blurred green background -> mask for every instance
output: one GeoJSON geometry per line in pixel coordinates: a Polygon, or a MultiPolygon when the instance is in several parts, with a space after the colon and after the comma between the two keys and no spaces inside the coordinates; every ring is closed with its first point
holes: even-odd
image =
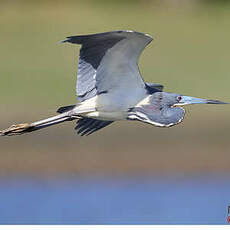
{"type": "MultiPolygon", "coordinates": [[[[53,115],[58,107],[71,104],[76,102],[75,87],[79,47],[67,44],[57,45],[58,40],[63,40],[66,36],[101,32],[115,30],[134,30],[147,33],[153,36],[154,40],[146,49],[140,59],[140,68],[145,80],[165,84],[165,91],[181,93],[187,95],[220,100],[229,102],[230,68],[230,5],[228,1],[149,1],[145,0],[127,1],[94,1],[0,1],[0,96],[1,100],[0,113],[0,125],[1,129],[5,128],[14,123],[33,121],[53,115]]],[[[0,138],[0,176],[32,175],[40,177],[74,175],[169,175],[173,174],[187,175],[229,173],[230,151],[229,133],[230,127],[229,117],[230,113],[229,105],[220,106],[210,105],[203,106],[198,105],[187,107],[187,114],[183,123],[169,129],[158,128],[136,122],[118,122],[88,137],[79,137],[74,130],[74,122],[63,124],[26,135],[0,138]]]]}

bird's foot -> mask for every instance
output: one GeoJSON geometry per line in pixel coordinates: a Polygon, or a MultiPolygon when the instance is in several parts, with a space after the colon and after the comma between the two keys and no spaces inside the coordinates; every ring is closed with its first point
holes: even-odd
{"type": "Polygon", "coordinates": [[[13,125],[6,129],[0,131],[0,136],[6,136],[19,135],[23,133],[32,127],[31,125],[27,123],[22,123],[24,124],[19,124],[13,125]]]}

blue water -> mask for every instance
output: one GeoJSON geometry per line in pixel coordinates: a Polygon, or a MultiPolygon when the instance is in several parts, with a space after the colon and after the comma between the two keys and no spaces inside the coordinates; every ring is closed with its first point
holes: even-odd
{"type": "Polygon", "coordinates": [[[212,178],[208,177],[186,178],[181,179],[176,177],[168,178],[141,177],[133,178],[75,178],[69,179],[65,178],[44,180],[40,179],[5,179],[0,180],[0,224],[227,224],[227,205],[230,205],[230,182],[227,177],[218,177],[212,178]]]}

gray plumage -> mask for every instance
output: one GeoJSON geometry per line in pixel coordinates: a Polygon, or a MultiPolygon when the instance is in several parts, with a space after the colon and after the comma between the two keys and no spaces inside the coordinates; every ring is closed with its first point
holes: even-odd
{"type": "Polygon", "coordinates": [[[79,104],[61,107],[57,111],[59,115],[36,122],[14,125],[7,129],[1,131],[1,135],[9,135],[20,134],[36,130],[66,121],[78,120],[75,128],[80,135],[88,135],[111,124],[112,122],[120,120],[136,120],[161,127],[169,127],[180,123],[183,119],[185,112],[183,108],[179,107],[188,104],[226,104],[216,100],[209,100],[191,97],[173,93],[169,93],[163,92],[163,86],[159,84],[146,82],[142,78],[138,66],[139,57],[146,46],[152,41],[152,37],[147,34],[131,31],[114,31],[110,32],[78,36],[71,36],[60,43],[71,43],[81,45],[80,54],[78,66],[76,92],[78,97],[79,104]]]}
{"type": "Polygon", "coordinates": [[[75,130],[77,130],[77,133],[82,136],[86,135],[87,136],[111,124],[114,121],[103,121],[95,119],[89,118],[82,118],[77,121],[77,127],[76,125],[75,130]]]}
{"type": "Polygon", "coordinates": [[[161,127],[169,127],[177,124],[181,122],[184,116],[185,112],[186,111],[182,108],[173,106],[174,104],[179,103],[178,96],[180,99],[180,94],[176,94],[161,92],[156,92],[149,97],[149,101],[148,102],[144,104],[140,104],[140,106],[137,106],[131,109],[129,114],[128,119],[133,120],[137,120],[142,121],[161,127]]]}
{"type": "Polygon", "coordinates": [[[105,92],[114,87],[124,87],[121,83],[121,78],[116,76],[119,74],[124,74],[123,81],[128,82],[132,85],[133,84],[144,87],[144,82],[140,76],[137,64],[139,56],[142,51],[147,44],[152,41],[151,37],[138,32],[118,31],[80,36],[76,36],[66,37],[68,38],[62,42],[67,42],[81,45],[77,76],[77,83],[76,90],[79,100],[83,101],[103,92],[105,92]]]}

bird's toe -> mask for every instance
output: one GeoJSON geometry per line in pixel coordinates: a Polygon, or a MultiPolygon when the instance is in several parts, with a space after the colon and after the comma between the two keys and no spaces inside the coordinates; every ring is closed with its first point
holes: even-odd
{"type": "Polygon", "coordinates": [[[21,124],[19,124],[13,125],[6,129],[0,131],[0,135],[2,136],[6,136],[17,135],[22,134],[22,133],[32,127],[29,125],[31,124],[25,123],[21,124]]]}

